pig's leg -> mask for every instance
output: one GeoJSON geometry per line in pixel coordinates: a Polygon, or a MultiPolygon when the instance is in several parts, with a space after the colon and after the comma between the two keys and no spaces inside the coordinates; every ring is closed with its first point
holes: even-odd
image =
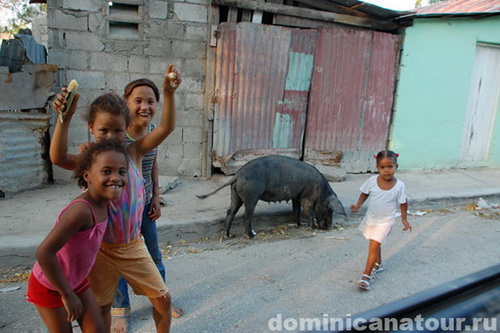
{"type": "Polygon", "coordinates": [[[245,202],[245,211],[243,217],[245,222],[246,234],[247,234],[249,238],[253,238],[256,234],[251,225],[252,219],[256,205],[258,201],[258,199],[256,200],[252,200],[249,202],[245,202]]]}
{"type": "Polygon", "coordinates": [[[300,212],[301,208],[300,201],[296,199],[292,199],[293,215],[294,221],[297,225],[299,228],[301,224],[300,221],[300,212]]]}
{"type": "Polygon", "coordinates": [[[231,193],[231,202],[230,206],[227,211],[226,221],[225,226],[225,233],[226,237],[230,237],[230,229],[235,215],[238,211],[242,205],[243,203],[240,197],[236,192],[236,191],[232,190],[231,193]]]}
{"type": "Polygon", "coordinates": [[[310,202],[312,201],[306,199],[302,201],[302,205],[304,210],[304,212],[308,218],[309,226],[312,228],[317,228],[315,216],[313,209],[313,202],[310,202]]]}

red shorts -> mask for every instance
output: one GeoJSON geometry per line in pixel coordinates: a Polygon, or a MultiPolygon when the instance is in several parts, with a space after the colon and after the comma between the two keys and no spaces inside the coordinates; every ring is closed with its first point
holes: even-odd
{"type": "MultiPolygon", "coordinates": [[[[27,290],[26,300],[32,303],[37,306],[50,309],[55,308],[63,307],[64,305],[62,301],[61,295],[55,290],[50,289],[42,285],[35,276],[31,274],[28,281],[27,290]]],[[[90,288],[89,282],[86,277],[83,282],[74,290],[77,295],[79,295],[83,293],[90,288]]]]}

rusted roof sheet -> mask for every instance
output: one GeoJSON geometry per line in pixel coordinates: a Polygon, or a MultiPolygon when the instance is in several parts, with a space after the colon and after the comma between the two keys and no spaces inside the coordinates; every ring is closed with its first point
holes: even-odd
{"type": "Polygon", "coordinates": [[[445,1],[417,9],[417,15],[436,14],[468,14],[491,13],[500,13],[500,0],[448,0],[450,1],[445,1]]]}

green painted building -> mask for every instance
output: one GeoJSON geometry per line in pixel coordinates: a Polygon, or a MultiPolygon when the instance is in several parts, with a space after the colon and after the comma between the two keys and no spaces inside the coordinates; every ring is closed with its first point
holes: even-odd
{"type": "MultiPolygon", "coordinates": [[[[466,12],[454,13],[450,8],[447,12],[418,11],[413,20],[413,25],[406,29],[395,101],[389,148],[400,154],[400,170],[440,169],[470,167],[500,167],[500,120],[498,116],[500,105],[500,12],[466,12]]],[[[499,1],[491,1],[492,7],[496,4],[497,9],[499,1]]]]}

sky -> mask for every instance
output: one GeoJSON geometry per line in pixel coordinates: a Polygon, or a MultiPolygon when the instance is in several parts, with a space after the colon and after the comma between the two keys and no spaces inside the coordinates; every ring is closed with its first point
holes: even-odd
{"type": "MultiPolygon", "coordinates": [[[[361,1],[377,5],[378,6],[394,10],[410,10],[415,8],[415,4],[416,0],[361,0],[361,1]]],[[[422,2],[423,6],[428,4],[428,1],[424,0],[422,2]]]]}

